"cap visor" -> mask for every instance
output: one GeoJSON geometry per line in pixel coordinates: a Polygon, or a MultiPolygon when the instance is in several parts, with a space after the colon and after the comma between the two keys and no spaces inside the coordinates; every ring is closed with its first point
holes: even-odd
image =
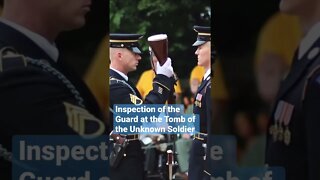
{"type": "Polygon", "coordinates": [[[198,40],[191,46],[199,46],[206,43],[208,41],[202,41],[198,40]]]}
{"type": "Polygon", "coordinates": [[[138,47],[132,47],[131,49],[134,53],[138,54],[142,54],[142,53],[138,47]]]}

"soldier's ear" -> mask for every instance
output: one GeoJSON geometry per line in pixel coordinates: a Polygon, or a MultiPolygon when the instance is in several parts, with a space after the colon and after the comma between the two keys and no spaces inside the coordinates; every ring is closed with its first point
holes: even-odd
{"type": "Polygon", "coordinates": [[[119,52],[121,51],[117,52],[116,56],[118,57],[116,58],[121,58],[123,56],[121,52],[119,52]]]}

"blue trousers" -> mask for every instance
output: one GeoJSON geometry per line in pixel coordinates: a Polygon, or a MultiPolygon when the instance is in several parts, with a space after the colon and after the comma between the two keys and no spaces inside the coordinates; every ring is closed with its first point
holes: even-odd
{"type": "Polygon", "coordinates": [[[205,168],[205,165],[206,161],[204,160],[205,150],[203,146],[201,145],[204,143],[196,139],[194,140],[193,140],[191,149],[190,154],[189,164],[188,179],[191,180],[209,180],[210,178],[211,177],[204,172],[205,168]]]}

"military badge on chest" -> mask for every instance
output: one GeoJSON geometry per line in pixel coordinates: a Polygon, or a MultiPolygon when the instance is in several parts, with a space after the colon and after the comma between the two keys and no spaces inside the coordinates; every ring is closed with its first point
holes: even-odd
{"type": "Polygon", "coordinates": [[[272,126],[270,126],[269,130],[269,134],[271,135],[274,142],[279,141],[279,142],[283,142],[285,145],[289,145],[291,142],[291,133],[289,128],[289,124],[291,119],[294,108],[294,106],[293,105],[289,103],[284,101],[280,101],[277,105],[276,110],[274,114],[274,121],[272,126]]]}
{"type": "Polygon", "coordinates": [[[198,93],[197,93],[195,101],[195,105],[200,108],[201,108],[201,106],[202,94],[198,93]]]}

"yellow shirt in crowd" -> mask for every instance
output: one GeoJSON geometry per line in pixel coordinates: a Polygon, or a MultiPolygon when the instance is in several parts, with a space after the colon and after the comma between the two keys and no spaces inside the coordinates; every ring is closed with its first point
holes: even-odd
{"type": "Polygon", "coordinates": [[[276,54],[281,56],[284,60],[287,67],[289,67],[293,58],[294,52],[297,48],[302,36],[302,32],[301,30],[299,21],[297,17],[281,13],[277,13],[271,17],[266,23],[263,27],[259,35],[256,53],[256,64],[258,64],[261,59],[261,56],[266,53],[276,54]]]}
{"type": "MultiPolygon", "coordinates": [[[[226,86],[224,76],[221,65],[220,60],[221,59],[216,59],[215,63],[213,68],[214,72],[212,80],[211,94],[213,99],[220,100],[226,100],[230,97],[229,96],[226,86]]],[[[195,66],[192,71],[190,75],[190,79],[189,83],[191,83],[192,79],[196,79],[201,83],[203,77],[205,73],[205,69],[203,67],[199,66],[195,66]]]]}
{"type": "Polygon", "coordinates": [[[109,57],[107,44],[109,41],[106,36],[102,41],[93,60],[84,77],[84,80],[95,97],[101,109],[107,114],[109,99],[109,85],[108,81],[109,77],[109,71],[108,73],[109,67],[109,57]]]}

